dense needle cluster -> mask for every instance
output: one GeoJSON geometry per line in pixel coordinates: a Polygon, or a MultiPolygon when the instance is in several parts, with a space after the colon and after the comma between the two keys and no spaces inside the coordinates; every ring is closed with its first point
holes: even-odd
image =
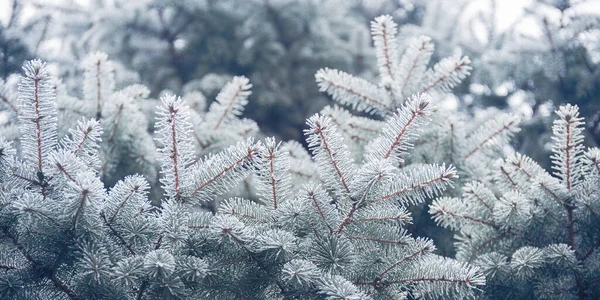
{"type": "Polygon", "coordinates": [[[561,106],[553,128],[552,175],[526,156],[512,151],[509,138],[520,130],[518,116],[498,112],[478,119],[439,108],[445,96],[471,73],[468,57],[447,57],[429,67],[434,48],[430,38],[421,35],[399,55],[396,24],[388,15],[378,17],[370,24],[380,81],[376,84],[341,71],[325,68],[316,73],[317,86],[342,106],[329,106],[306,120],[306,149],[298,142],[260,136],[257,122],[241,117],[253,88],[247,77],[233,77],[209,105],[203,92],[189,88],[181,98],[168,91],[152,100],[149,89],[134,82],[103,53],[90,54],[83,63],[82,99],[70,95],[60,81],[51,76],[47,65],[39,60],[26,62],[16,91],[8,81],[0,81],[0,94],[9,116],[0,136],[0,299],[397,299],[482,298],[597,298],[600,254],[600,149],[583,147],[582,121],[577,106],[561,106]],[[435,223],[455,232],[456,258],[444,256],[431,239],[413,234],[427,216],[426,205],[435,223]]]}

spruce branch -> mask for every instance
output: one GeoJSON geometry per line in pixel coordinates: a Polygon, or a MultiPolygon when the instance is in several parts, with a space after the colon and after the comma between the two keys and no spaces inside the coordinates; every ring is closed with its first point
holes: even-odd
{"type": "Polygon", "coordinates": [[[216,97],[216,101],[210,107],[205,119],[207,123],[211,124],[214,130],[219,129],[223,124],[228,122],[235,117],[240,115],[243,110],[243,108],[248,102],[248,98],[251,93],[249,90],[252,86],[247,78],[243,77],[234,77],[221,91],[216,97]]]}
{"type": "Polygon", "coordinates": [[[346,145],[343,143],[343,139],[329,118],[316,114],[307,120],[310,129],[305,130],[305,135],[308,135],[307,141],[315,159],[320,176],[330,186],[335,189],[339,195],[346,195],[351,193],[349,184],[351,178],[354,174],[356,168],[351,157],[346,145]]]}
{"type": "Polygon", "coordinates": [[[570,193],[579,182],[582,175],[582,171],[583,137],[582,118],[579,117],[579,112],[576,106],[567,105],[561,106],[557,112],[559,119],[555,120],[553,127],[553,136],[554,144],[552,148],[553,155],[551,157],[554,165],[552,167],[555,171],[554,173],[566,187],[570,193]]]}
{"type": "Polygon", "coordinates": [[[256,164],[257,173],[256,182],[257,194],[269,205],[276,210],[279,205],[291,196],[291,184],[292,186],[291,176],[288,171],[290,167],[289,156],[289,152],[287,152],[281,147],[281,143],[276,143],[275,138],[267,138],[261,150],[258,154],[258,158],[256,164]]]}
{"type": "Polygon", "coordinates": [[[486,122],[484,126],[479,129],[470,136],[467,141],[467,145],[473,145],[464,158],[467,159],[474,155],[476,152],[480,151],[485,147],[496,144],[496,145],[505,143],[512,135],[520,131],[519,126],[519,120],[517,116],[511,115],[501,115],[489,122],[486,122]]]}
{"type": "Polygon", "coordinates": [[[99,121],[102,117],[103,104],[104,105],[112,93],[115,87],[114,72],[114,68],[112,64],[108,59],[108,55],[101,52],[96,52],[88,56],[83,63],[84,71],[83,89],[84,91],[84,100],[91,104],[93,103],[95,108],[95,119],[99,121]]]}
{"type": "Polygon", "coordinates": [[[458,178],[455,167],[447,167],[444,165],[441,166],[433,165],[424,166],[423,170],[413,170],[405,172],[400,172],[397,177],[402,179],[397,180],[389,185],[386,192],[381,196],[380,200],[385,200],[392,199],[401,203],[409,204],[410,203],[414,204],[422,202],[426,198],[438,195],[445,190],[447,185],[450,185],[453,178],[458,178]]]}
{"type": "Polygon", "coordinates": [[[403,55],[400,64],[400,68],[402,76],[399,83],[400,89],[404,95],[409,95],[416,92],[419,85],[425,74],[428,65],[434,50],[434,47],[430,37],[424,36],[419,36],[416,41],[417,42],[411,44],[403,55]]]}
{"type": "Polygon", "coordinates": [[[393,22],[392,17],[388,15],[376,17],[371,23],[371,33],[376,51],[377,63],[381,77],[381,81],[384,87],[388,88],[394,94],[399,92],[397,86],[393,86],[398,82],[399,71],[398,70],[398,54],[396,37],[397,29],[397,24],[393,22]]]}
{"type": "Polygon", "coordinates": [[[415,95],[400,108],[391,117],[386,120],[386,124],[382,130],[382,134],[371,143],[365,158],[367,162],[379,159],[390,160],[391,164],[396,166],[403,162],[402,156],[412,147],[412,143],[417,139],[419,131],[423,126],[427,124],[428,116],[432,113],[431,100],[429,96],[425,94],[420,95],[415,95]]]}
{"type": "Polygon", "coordinates": [[[387,94],[371,83],[363,79],[357,78],[347,73],[337,70],[326,68],[318,71],[315,76],[320,91],[328,93],[336,101],[343,105],[347,105],[359,112],[374,113],[380,115],[386,115],[391,104],[391,99],[387,94]]]}
{"type": "Polygon", "coordinates": [[[163,175],[161,182],[168,197],[176,199],[182,198],[183,186],[189,179],[189,167],[192,163],[194,155],[193,144],[191,139],[192,125],[189,119],[188,109],[181,99],[171,95],[167,95],[161,99],[162,103],[159,107],[156,128],[157,140],[164,146],[158,150],[162,164],[161,172],[163,175]]]}
{"type": "Polygon", "coordinates": [[[33,60],[26,63],[23,68],[25,75],[21,80],[19,85],[20,119],[22,124],[21,129],[23,154],[24,158],[30,165],[36,169],[38,179],[43,182],[45,168],[44,163],[46,161],[48,153],[54,148],[57,142],[56,110],[54,100],[54,94],[47,65],[39,60],[33,60]]]}
{"type": "Polygon", "coordinates": [[[419,92],[422,93],[429,93],[433,91],[438,91],[447,92],[456,86],[469,75],[472,68],[469,66],[470,62],[469,57],[465,56],[461,58],[455,57],[444,58],[425,74],[424,83],[419,92]]]}
{"type": "Polygon", "coordinates": [[[216,195],[224,193],[230,186],[235,184],[248,175],[261,148],[263,147],[261,143],[254,143],[252,138],[245,142],[241,142],[236,145],[231,146],[224,151],[209,157],[193,166],[191,170],[193,179],[189,188],[184,191],[183,196],[184,201],[193,199],[202,202],[211,200],[216,195]]]}

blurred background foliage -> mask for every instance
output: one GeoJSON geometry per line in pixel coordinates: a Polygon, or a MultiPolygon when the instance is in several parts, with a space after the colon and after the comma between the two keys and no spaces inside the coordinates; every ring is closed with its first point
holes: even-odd
{"type": "Polygon", "coordinates": [[[17,70],[24,60],[33,56],[56,62],[60,67],[57,72],[67,84],[82,73],[77,63],[91,51],[103,51],[126,68],[137,73],[155,96],[165,89],[179,94],[194,89],[202,90],[211,99],[225,82],[234,75],[247,75],[254,86],[246,116],[257,121],[263,133],[301,141],[305,119],[323,107],[329,100],[317,90],[313,74],[321,67],[337,68],[367,78],[374,76],[368,24],[376,15],[390,14],[399,25],[400,51],[407,45],[407,41],[422,34],[432,37],[437,47],[432,61],[451,55],[468,55],[473,62],[474,72],[454,93],[453,99],[444,99],[444,108],[464,110],[472,114],[491,108],[516,111],[525,118],[524,130],[515,140],[516,148],[548,166],[549,115],[561,102],[577,104],[588,122],[589,143],[595,146],[600,140],[600,116],[598,112],[600,88],[599,3],[589,0],[538,0],[516,1],[482,0],[359,0],[347,1],[325,0],[148,0],[132,1],[110,0],[6,0],[0,36],[0,74],[4,77],[17,70]]]}

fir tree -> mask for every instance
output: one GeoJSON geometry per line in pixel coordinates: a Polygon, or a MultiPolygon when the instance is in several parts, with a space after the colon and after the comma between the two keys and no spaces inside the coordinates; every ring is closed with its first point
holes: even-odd
{"type": "Polygon", "coordinates": [[[439,198],[431,205],[430,210],[437,223],[458,232],[456,244],[458,260],[475,263],[484,270],[489,281],[486,287],[486,294],[491,298],[581,299],[591,299],[599,297],[598,283],[598,266],[600,241],[598,212],[600,208],[598,199],[600,151],[596,148],[583,149],[583,121],[576,106],[566,105],[557,109],[558,118],[553,122],[552,175],[527,156],[515,152],[495,167],[492,182],[487,184],[477,181],[466,184],[462,198],[439,198]]]}
{"type": "MultiPolygon", "coordinates": [[[[406,105],[408,97],[415,93],[421,93],[421,97],[429,97],[422,93],[432,94],[439,103],[442,98],[470,74],[471,69],[468,57],[448,57],[428,68],[434,49],[433,43],[429,37],[421,36],[415,39],[400,58],[397,48],[397,26],[389,15],[377,17],[371,24],[371,31],[374,41],[380,80],[378,85],[338,70],[326,69],[319,70],[315,76],[321,90],[328,93],[336,101],[358,112],[366,112],[373,117],[356,116],[345,109],[336,106],[323,108],[322,114],[328,116],[339,128],[344,137],[350,141],[350,146],[358,160],[364,159],[368,161],[375,151],[384,151],[378,156],[392,156],[392,152],[402,153],[410,146],[416,148],[410,154],[394,160],[394,165],[398,167],[419,168],[421,164],[441,163],[449,163],[456,167],[461,181],[467,182],[475,178],[483,178],[487,176],[493,163],[508,144],[510,137],[519,130],[519,119],[516,115],[497,111],[484,117],[477,119],[456,111],[448,112],[441,109],[429,109],[426,118],[422,115],[415,113],[409,116],[391,116],[395,110],[406,105]],[[384,121],[390,122],[403,129],[399,131],[408,138],[402,144],[384,121]],[[396,143],[394,149],[389,153],[381,149],[382,143],[396,143]],[[433,120],[429,125],[423,126],[424,120],[428,118],[433,120]],[[386,138],[374,139],[378,134],[383,134],[386,138]]],[[[412,209],[415,214],[415,232],[420,235],[431,234],[431,227],[435,227],[424,209],[412,209]]],[[[447,240],[442,249],[444,253],[451,253],[450,232],[441,232],[437,228],[432,235],[436,239],[447,240]]],[[[461,183],[454,193],[460,193],[461,183]]]]}
{"type": "MultiPolygon", "coordinates": [[[[0,295],[4,298],[34,299],[51,297],[77,299],[216,298],[316,298],[341,299],[395,297],[473,297],[485,280],[477,268],[434,254],[435,247],[430,240],[412,237],[402,228],[411,220],[405,206],[441,194],[457,175],[453,167],[430,165],[408,170],[395,167],[416,137],[415,132],[405,135],[398,122],[414,115],[424,119],[415,125],[423,126],[432,108],[427,95],[415,96],[392,115],[373,153],[360,164],[355,163],[340,133],[328,117],[316,115],[309,119],[306,133],[320,181],[293,182],[300,172],[290,166],[291,160],[311,160],[293,143],[281,144],[272,139],[240,142],[194,162],[194,134],[191,109],[181,98],[170,95],[162,96],[155,125],[163,200],[160,206],[153,208],[148,199],[149,183],[140,175],[126,177],[107,190],[101,179],[103,125],[94,117],[82,120],[59,142],[54,87],[45,63],[36,60],[26,63],[19,88],[22,155],[18,155],[9,141],[0,140],[1,252],[0,295]],[[221,202],[215,215],[197,206],[214,202],[252,173],[258,201],[233,196],[221,202]],[[383,251],[388,254],[382,258],[377,254],[383,251]]],[[[236,78],[222,93],[205,119],[209,126],[228,126],[238,113],[249,86],[245,78],[236,78]]]]}

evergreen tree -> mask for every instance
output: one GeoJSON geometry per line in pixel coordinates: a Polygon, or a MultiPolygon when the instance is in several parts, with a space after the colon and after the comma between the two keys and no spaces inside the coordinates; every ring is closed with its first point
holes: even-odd
{"type": "MultiPolygon", "coordinates": [[[[0,265],[5,271],[0,274],[0,294],[3,298],[138,299],[252,298],[351,299],[384,298],[474,297],[485,280],[477,268],[434,254],[435,247],[430,240],[412,237],[403,228],[411,219],[405,207],[440,194],[457,176],[454,168],[434,164],[412,169],[399,169],[395,167],[416,137],[414,133],[405,135],[397,122],[413,115],[423,119],[412,126],[424,126],[432,108],[428,95],[415,95],[385,122],[387,130],[377,138],[377,149],[360,164],[355,162],[336,127],[328,117],[317,114],[308,120],[307,138],[320,181],[295,184],[289,161],[311,159],[291,143],[284,146],[271,138],[259,143],[250,139],[195,161],[191,108],[179,97],[168,95],[162,96],[155,124],[163,199],[160,206],[153,208],[148,199],[149,183],[140,175],[127,176],[107,190],[101,179],[103,125],[97,118],[82,119],[59,142],[55,89],[45,63],[35,60],[26,63],[19,87],[19,114],[22,154],[18,156],[10,142],[0,139],[0,225],[2,229],[0,265]],[[216,214],[200,209],[199,205],[213,203],[252,173],[258,197],[257,202],[235,196],[220,202],[216,214]]],[[[238,78],[225,88],[205,119],[209,126],[225,126],[234,121],[249,87],[246,79],[238,78]]],[[[93,101],[93,107],[103,115],[104,109],[93,101]]],[[[102,90],[95,85],[95,95],[102,90]]]]}
{"type": "Polygon", "coordinates": [[[444,197],[436,200],[429,209],[438,224],[457,231],[457,258],[462,261],[474,263],[482,268],[487,275],[486,295],[495,299],[520,298],[551,299],[593,299],[599,297],[598,281],[600,254],[600,228],[598,192],[600,188],[600,152],[597,148],[583,149],[583,121],[576,106],[566,105],[557,110],[558,119],[553,122],[552,175],[527,156],[517,153],[512,154],[495,167],[492,183],[487,184],[477,181],[466,184],[462,198],[444,197]]]}

